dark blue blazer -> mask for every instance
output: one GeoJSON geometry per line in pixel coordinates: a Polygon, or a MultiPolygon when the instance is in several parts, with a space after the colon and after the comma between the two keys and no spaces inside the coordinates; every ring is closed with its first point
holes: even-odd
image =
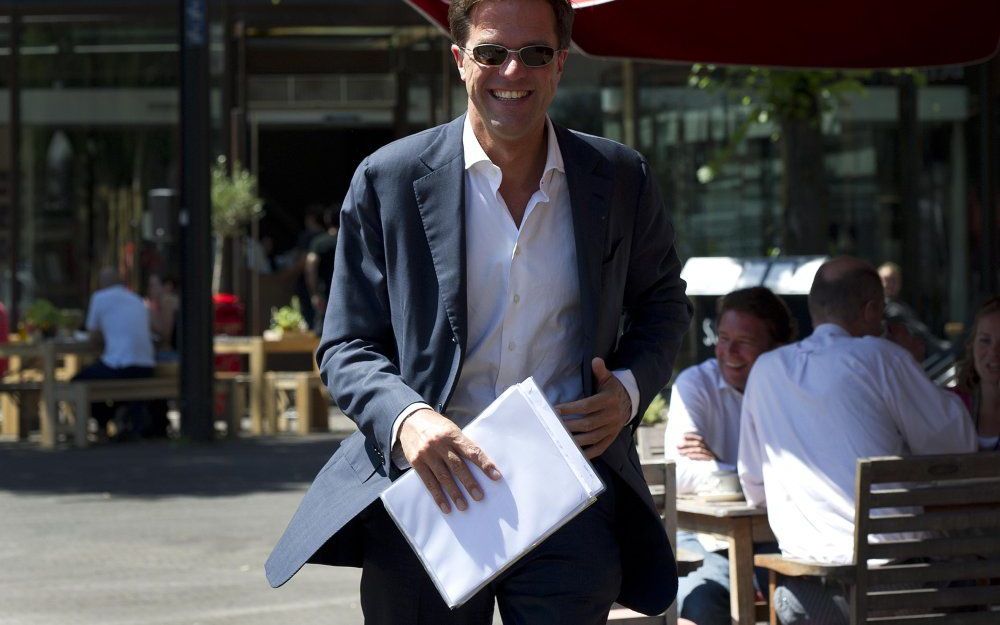
{"type": "MultiPolygon", "coordinates": [[[[411,403],[423,401],[444,412],[462,367],[467,337],[466,254],[464,218],[463,117],[395,142],[370,155],[357,169],[344,202],[329,306],[317,358],[322,376],[341,409],[357,423],[360,431],[346,439],[319,473],[265,565],[268,581],[277,588],[307,563],[360,566],[362,557],[355,519],[400,473],[390,459],[391,425],[398,414],[411,403]]],[[[578,347],[584,394],[593,393],[591,358],[603,356],[610,369],[627,368],[634,374],[640,394],[639,415],[669,379],[671,366],[690,317],[671,225],[646,162],[637,152],[617,143],[555,127],[565,166],[577,249],[583,328],[578,347]]],[[[633,438],[633,427],[626,428],[601,457],[628,486],[618,521],[624,576],[619,602],[640,612],[659,612],[669,606],[676,592],[676,570],[667,538],[642,476],[633,438]]]]}

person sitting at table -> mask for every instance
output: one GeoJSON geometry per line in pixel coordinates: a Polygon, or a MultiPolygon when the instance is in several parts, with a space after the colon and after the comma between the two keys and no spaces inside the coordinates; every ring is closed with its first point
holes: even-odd
{"type": "MultiPolygon", "coordinates": [[[[807,303],[815,330],[810,337],[759,356],[748,380],[741,414],[738,471],[748,504],[767,505],[769,522],[784,556],[828,564],[845,564],[853,561],[856,462],[861,457],[970,452],[976,449],[975,430],[959,397],[934,385],[907,350],[882,338],[883,290],[878,274],[869,263],[853,257],[837,257],[824,263],[816,274],[807,303]]],[[[805,578],[783,579],[773,596],[777,616],[784,625],[811,623],[834,624],[849,622],[847,590],[836,582],[805,578]]]]}
{"type": "MultiPolygon", "coordinates": [[[[94,293],[89,304],[85,327],[94,340],[103,340],[104,346],[101,358],[80,371],[72,380],[119,379],[152,377],[154,370],[154,351],[148,311],[142,299],[124,286],[117,271],[111,267],[105,267],[100,270],[98,281],[99,290],[94,293]]],[[[94,402],[90,413],[98,424],[98,435],[104,436],[108,424],[114,414],[114,407],[102,402],[94,402]]]]}
{"type": "Polygon", "coordinates": [[[153,273],[149,275],[147,283],[147,293],[144,302],[149,312],[150,326],[153,334],[154,344],[158,349],[157,360],[177,360],[177,326],[180,301],[176,291],[174,279],[153,273]]]}
{"type": "MultiPolygon", "coordinates": [[[[678,494],[691,493],[711,484],[714,472],[721,470],[736,471],[740,412],[746,380],[758,356],[794,339],[796,331],[794,320],[785,302],[764,286],[732,291],[718,300],[716,357],[689,368],[680,373],[672,388],[664,442],[666,458],[676,461],[678,494]]],[[[730,594],[729,562],[722,545],[716,544],[713,539],[688,532],[678,532],[678,547],[703,556],[703,565],[679,581],[678,600],[679,623],[713,624],[728,625],[730,621],[730,594]]]]}
{"type": "Polygon", "coordinates": [[[996,295],[986,300],[976,314],[963,357],[958,365],[958,383],[954,390],[962,399],[969,410],[978,435],[979,449],[983,451],[1000,451],[1000,296],[996,295]]]}

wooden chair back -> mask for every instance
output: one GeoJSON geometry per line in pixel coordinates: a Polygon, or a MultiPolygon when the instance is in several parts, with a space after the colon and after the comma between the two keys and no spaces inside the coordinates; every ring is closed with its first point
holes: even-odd
{"type": "MultiPolygon", "coordinates": [[[[661,458],[657,460],[643,460],[641,465],[644,479],[649,487],[652,498],[662,520],[669,539],[672,551],[676,554],[677,516],[676,507],[676,469],[674,461],[661,458]]],[[[619,625],[677,625],[677,614],[676,601],[665,613],[657,616],[644,616],[630,610],[616,606],[609,616],[608,624],[619,625]]]]}
{"type": "Polygon", "coordinates": [[[856,482],[855,581],[851,595],[851,623],[862,625],[890,617],[893,624],[960,625],[1000,622],[1000,548],[1000,453],[859,459],[856,482]]]}

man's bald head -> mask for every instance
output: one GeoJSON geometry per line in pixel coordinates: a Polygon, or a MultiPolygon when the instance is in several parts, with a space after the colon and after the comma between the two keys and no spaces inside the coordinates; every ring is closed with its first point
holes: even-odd
{"type": "Polygon", "coordinates": [[[840,256],[832,259],[823,264],[817,272],[809,294],[809,309],[814,327],[824,323],[836,323],[854,336],[879,335],[882,331],[882,313],[884,309],[884,297],[882,283],[874,267],[866,261],[851,256],[840,256]]]}
{"type": "Polygon", "coordinates": [[[121,283],[121,279],[118,272],[114,267],[106,266],[100,269],[98,280],[98,288],[101,289],[107,288],[121,283]]]}

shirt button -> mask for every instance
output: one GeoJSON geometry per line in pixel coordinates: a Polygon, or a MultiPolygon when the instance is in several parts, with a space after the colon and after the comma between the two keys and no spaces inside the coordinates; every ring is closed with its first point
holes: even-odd
{"type": "Polygon", "coordinates": [[[517,305],[520,301],[520,296],[517,294],[515,294],[513,298],[513,302],[517,305]]]}
{"type": "Polygon", "coordinates": [[[515,344],[512,340],[508,345],[508,349],[509,351],[513,351],[515,348],[515,344]]]}

